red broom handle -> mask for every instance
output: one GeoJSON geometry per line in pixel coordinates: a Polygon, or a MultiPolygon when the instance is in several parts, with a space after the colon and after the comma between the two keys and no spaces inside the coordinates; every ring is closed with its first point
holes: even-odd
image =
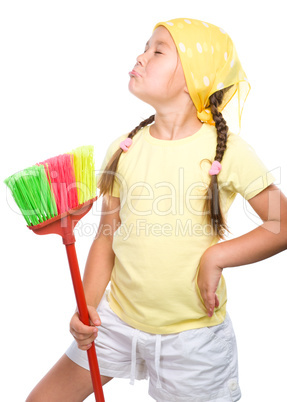
{"type": "MultiPolygon", "coordinates": [[[[80,273],[76,251],[74,242],[71,244],[65,244],[70,268],[70,269],[74,290],[78,308],[80,319],[85,325],[90,325],[90,321],[85,297],[83,286],[80,273]]],[[[92,345],[87,351],[91,376],[96,400],[98,402],[105,402],[104,397],[101,381],[94,341],[92,345]]]]}

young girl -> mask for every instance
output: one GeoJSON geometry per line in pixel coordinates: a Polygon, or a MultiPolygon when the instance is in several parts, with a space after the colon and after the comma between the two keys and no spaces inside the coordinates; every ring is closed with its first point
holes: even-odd
{"type": "Polygon", "coordinates": [[[274,184],[275,178],[258,157],[253,148],[238,135],[243,106],[250,88],[232,41],[226,32],[212,24],[192,19],[179,18],[156,24],[152,34],[130,75],[129,92],[154,107],[155,113],[130,132],[115,139],[108,148],[102,167],[103,172],[98,183],[103,199],[100,225],[88,257],[83,280],[92,326],[82,325],[76,312],[71,320],[70,330],[75,339],[69,349],[29,395],[27,401],[83,401],[92,391],[86,351],[95,339],[98,359],[103,385],[115,377],[138,379],[149,378],[149,395],[157,401],[221,402],[238,401],[241,395],[238,379],[237,346],[231,320],[226,308],[227,298],[225,281],[222,272],[224,268],[248,264],[265,259],[287,248],[287,199],[274,184]],[[244,197],[265,223],[241,237],[225,241],[226,221],[227,213],[238,192],[244,197]],[[111,281],[110,292],[105,290],[111,281]]]}

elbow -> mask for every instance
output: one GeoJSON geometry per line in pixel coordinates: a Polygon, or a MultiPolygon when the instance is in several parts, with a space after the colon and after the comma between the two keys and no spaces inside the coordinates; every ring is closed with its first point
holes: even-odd
{"type": "Polygon", "coordinates": [[[284,250],[287,250],[287,224],[285,225],[284,234],[285,234],[284,237],[284,244],[283,242],[284,246],[284,250]]]}
{"type": "Polygon", "coordinates": [[[282,251],[287,250],[287,222],[283,221],[279,222],[279,228],[280,228],[278,232],[281,241],[280,242],[282,250],[282,251]]]}

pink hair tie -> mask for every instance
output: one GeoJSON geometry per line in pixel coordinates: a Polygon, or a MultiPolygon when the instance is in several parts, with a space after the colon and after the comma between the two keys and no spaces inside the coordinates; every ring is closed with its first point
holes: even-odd
{"type": "Polygon", "coordinates": [[[210,169],[209,172],[210,175],[216,175],[221,171],[222,167],[222,166],[219,162],[215,160],[212,164],[210,169]]]}
{"type": "Polygon", "coordinates": [[[127,137],[129,138],[127,138],[123,141],[120,143],[120,147],[124,152],[128,151],[128,150],[132,143],[133,142],[131,138],[127,137]]]}

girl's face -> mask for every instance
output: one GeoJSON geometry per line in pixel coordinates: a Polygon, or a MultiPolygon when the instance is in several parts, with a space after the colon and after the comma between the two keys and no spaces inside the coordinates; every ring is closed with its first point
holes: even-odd
{"type": "Polygon", "coordinates": [[[140,99],[154,107],[156,110],[164,106],[178,106],[184,102],[191,101],[186,84],[184,74],[174,41],[166,28],[161,25],[154,30],[153,34],[146,45],[144,53],[138,56],[134,71],[140,75],[130,73],[130,79],[128,87],[130,92],[140,99]]]}

